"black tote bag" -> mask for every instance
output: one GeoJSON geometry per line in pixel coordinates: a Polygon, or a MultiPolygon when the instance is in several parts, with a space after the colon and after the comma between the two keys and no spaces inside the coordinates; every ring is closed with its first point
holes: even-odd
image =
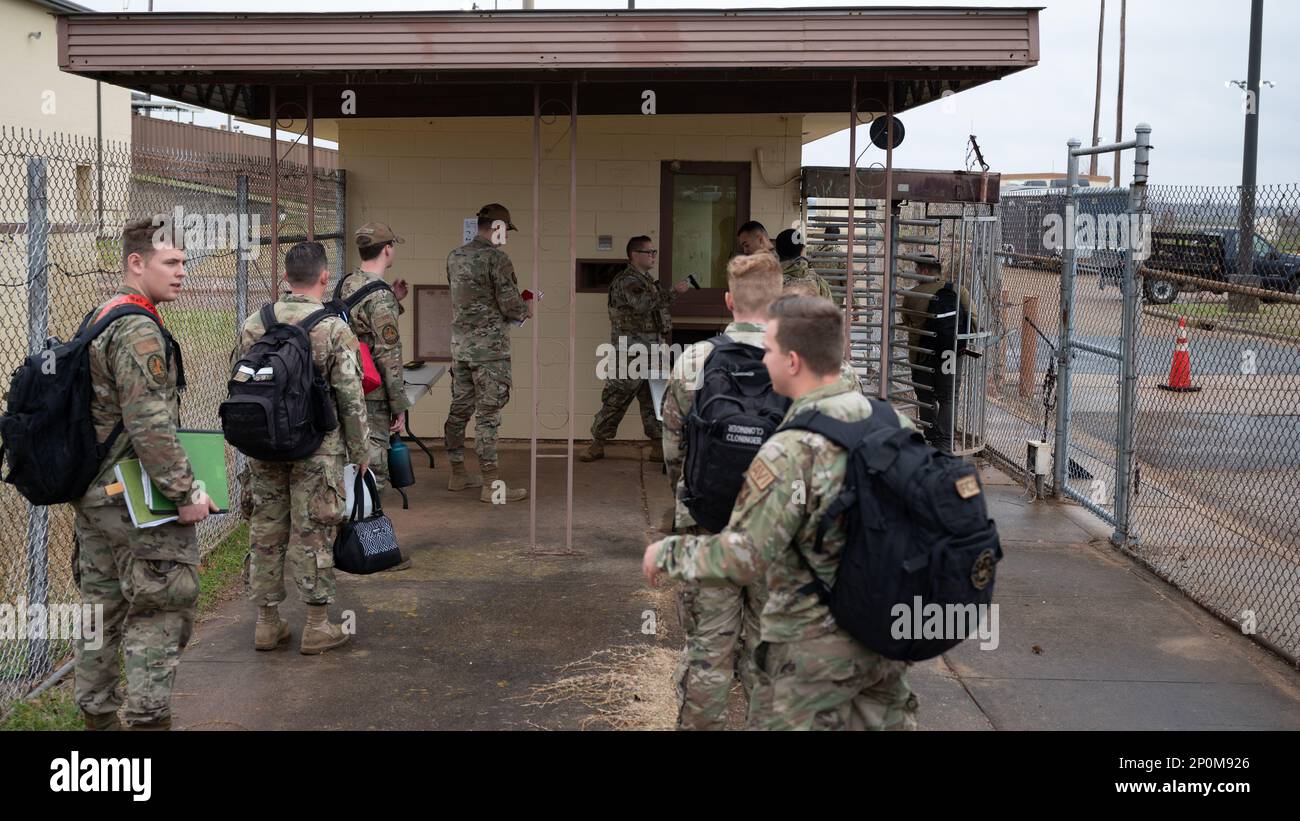
{"type": "Polygon", "coordinates": [[[372,474],[368,470],[356,476],[354,488],[354,503],[348,519],[340,527],[333,547],[334,563],[337,569],[351,574],[364,575],[383,571],[402,562],[400,551],[391,522],[383,513],[378,491],[372,474]],[[360,518],[364,503],[363,481],[372,501],[372,514],[368,517],[360,518]]]}

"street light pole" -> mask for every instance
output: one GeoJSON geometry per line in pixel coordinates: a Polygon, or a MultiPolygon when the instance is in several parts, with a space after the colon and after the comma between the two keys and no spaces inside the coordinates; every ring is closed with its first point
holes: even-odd
{"type": "MultiPolygon", "coordinates": [[[[1258,286],[1253,271],[1255,220],[1255,189],[1256,183],[1260,76],[1263,0],[1252,0],[1251,11],[1242,172],[1239,206],[1239,228],[1236,259],[1236,280],[1238,284],[1258,286]]],[[[1230,311],[1257,312],[1260,304],[1258,298],[1230,292],[1229,307],[1230,311]]]]}

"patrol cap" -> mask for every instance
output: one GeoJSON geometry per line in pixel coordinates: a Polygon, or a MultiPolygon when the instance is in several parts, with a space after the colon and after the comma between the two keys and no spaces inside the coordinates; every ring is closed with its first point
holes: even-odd
{"type": "Polygon", "coordinates": [[[400,236],[395,234],[387,224],[378,222],[368,222],[360,227],[355,234],[356,247],[361,248],[388,242],[403,243],[404,239],[400,236]]]}
{"type": "Polygon", "coordinates": [[[479,219],[501,220],[507,223],[507,230],[518,230],[512,222],[509,210],[504,206],[498,203],[491,203],[481,207],[475,216],[479,219]]]}

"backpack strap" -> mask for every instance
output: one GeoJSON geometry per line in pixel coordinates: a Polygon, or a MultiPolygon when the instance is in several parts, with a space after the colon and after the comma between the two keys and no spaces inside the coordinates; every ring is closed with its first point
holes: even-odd
{"type": "Polygon", "coordinates": [[[259,316],[264,327],[264,332],[269,329],[274,325],[278,323],[274,310],[274,303],[268,302],[259,310],[259,316]]]}
{"type": "Polygon", "coordinates": [[[334,291],[332,301],[338,305],[345,320],[353,309],[362,301],[377,291],[382,290],[392,291],[391,285],[380,279],[369,282],[354,292],[345,299],[341,297],[342,286],[347,277],[341,278],[334,291]]]}
{"type": "Polygon", "coordinates": [[[739,342],[735,340],[726,334],[722,334],[706,340],[715,346],[710,353],[710,357],[714,353],[723,350],[750,351],[756,350],[761,351],[762,349],[755,346],[739,342]]]}
{"type": "MultiPolygon", "coordinates": [[[[875,429],[886,428],[902,429],[897,413],[886,401],[871,398],[872,414],[867,418],[853,423],[835,419],[815,409],[801,413],[784,423],[779,430],[806,430],[821,435],[845,450],[851,450],[875,429]]],[[[855,489],[842,487],[841,491],[828,507],[818,522],[814,551],[822,554],[825,535],[830,526],[858,501],[855,489]]],[[[830,605],[831,590],[817,573],[802,550],[792,543],[792,548],[803,567],[813,576],[813,581],[797,590],[800,594],[816,593],[823,604],[830,605]]],[[[892,457],[885,465],[892,463],[892,457]]]]}
{"type": "MultiPolygon", "coordinates": [[[[157,323],[165,342],[165,361],[169,368],[172,355],[175,355],[178,368],[177,379],[177,391],[183,391],[186,386],[183,361],[180,348],[163,324],[157,313],[133,301],[124,300],[105,311],[101,311],[97,319],[93,310],[86,315],[78,329],[76,337],[81,338],[84,334],[86,346],[104,332],[116,320],[129,315],[142,315],[148,317],[157,323]]],[[[120,418],[103,443],[96,443],[97,458],[102,461],[111,450],[116,440],[124,430],[124,420],[120,418]]]]}
{"type": "Polygon", "coordinates": [[[87,314],[77,332],[77,337],[86,336],[86,345],[100,335],[116,320],[128,315],[141,315],[149,317],[156,323],[164,338],[166,348],[165,353],[166,364],[168,368],[174,355],[178,367],[177,382],[177,391],[183,391],[186,387],[183,359],[180,348],[155,311],[146,308],[134,301],[124,301],[113,306],[108,311],[101,311],[98,318],[91,319],[96,314],[93,310],[87,314]]]}
{"type": "Polygon", "coordinates": [[[312,313],[297,323],[304,331],[309,333],[317,324],[325,319],[338,316],[338,312],[330,307],[325,307],[312,313]]]}

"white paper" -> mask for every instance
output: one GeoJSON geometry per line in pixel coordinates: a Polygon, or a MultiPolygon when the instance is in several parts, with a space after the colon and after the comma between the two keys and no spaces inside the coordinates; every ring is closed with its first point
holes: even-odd
{"type": "Polygon", "coordinates": [[[466,244],[472,241],[477,234],[477,217],[464,218],[463,229],[463,243],[466,244]]]}
{"type": "MultiPolygon", "coordinates": [[[[510,320],[516,327],[523,327],[528,320],[527,315],[525,318],[518,320],[510,320]]],[[[544,292],[538,291],[534,296],[533,303],[539,303],[544,296],[544,292]]]]}

